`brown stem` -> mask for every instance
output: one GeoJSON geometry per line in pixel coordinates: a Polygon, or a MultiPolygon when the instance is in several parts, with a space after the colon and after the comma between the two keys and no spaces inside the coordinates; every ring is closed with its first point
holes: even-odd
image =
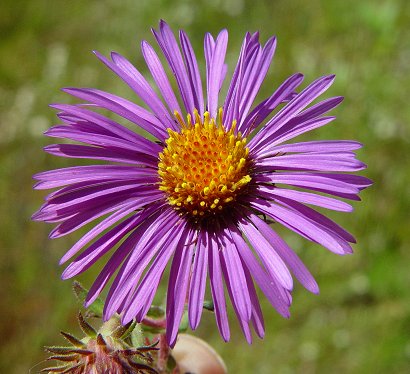
{"type": "Polygon", "coordinates": [[[155,328],[160,329],[165,329],[166,327],[166,319],[154,319],[149,317],[145,317],[140,323],[146,326],[155,328]]]}
{"type": "Polygon", "coordinates": [[[160,336],[159,334],[159,343],[158,360],[157,364],[158,370],[161,373],[166,373],[167,363],[170,352],[170,348],[167,342],[166,336],[165,334],[161,334],[160,336]]]}

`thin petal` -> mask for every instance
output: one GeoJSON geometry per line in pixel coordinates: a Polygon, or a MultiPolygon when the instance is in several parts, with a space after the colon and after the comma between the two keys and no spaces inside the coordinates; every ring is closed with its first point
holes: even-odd
{"type": "Polygon", "coordinates": [[[267,145],[269,145],[276,132],[290,120],[296,116],[299,112],[330,87],[334,80],[334,75],[326,76],[318,79],[311,84],[293,99],[270,120],[264,127],[252,140],[252,149],[257,146],[259,150],[262,149],[267,145]]]}
{"type": "Polygon", "coordinates": [[[152,114],[150,112],[134,103],[115,95],[95,89],[89,88],[65,88],[63,91],[94,104],[107,109],[136,124],[160,140],[164,140],[167,136],[166,127],[152,114]]]}
{"type": "Polygon", "coordinates": [[[184,63],[180,51],[178,44],[169,26],[162,19],[160,22],[160,34],[153,30],[152,31],[169,64],[175,76],[187,113],[193,114],[195,108],[192,90],[184,63]]]}
{"type": "Polygon", "coordinates": [[[303,263],[296,254],[276,232],[265,222],[255,215],[251,215],[249,218],[258,229],[262,235],[266,238],[278,254],[291,270],[302,285],[308,290],[313,293],[319,293],[319,288],[315,280],[303,263]]]}
{"type": "Polygon", "coordinates": [[[192,269],[189,297],[188,310],[189,322],[192,330],[195,330],[198,326],[201,318],[203,307],[203,302],[205,293],[207,269],[208,264],[206,235],[201,231],[198,235],[198,241],[196,250],[194,256],[194,261],[192,269]]]}
{"type": "Polygon", "coordinates": [[[271,304],[277,311],[278,313],[287,318],[290,316],[289,311],[289,307],[290,303],[288,298],[283,296],[283,292],[280,291],[274,279],[266,273],[254,256],[238,229],[232,225],[229,225],[230,234],[241,258],[243,262],[249,270],[256,282],[271,304]]]}
{"type": "Polygon", "coordinates": [[[314,224],[302,216],[275,203],[266,201],[266,200],[255,199],[250,202],[251,206],[256,209],[274,219],[285,226],[298,233],[300,233],[311,240],[320,244],[331,251],[337,254],[342,255],[346,254],[345,249],[341,244],[338,239],[331,235],[319,226],[314,224]]]}
{"type": "Polygon", "coordinates": [[[204,102],[202,84],[201,78],[196,57],[193,49],[189,39],[185,32],[182,29],[179,34],[182,50],[187,68],[190,82],[193,88],[192,90],[194,98],[195,106],[198,111],[200,116],[202,116],[204,112],[204,102]]]}
{"type": "Polygon", "coordinates": [[[286,265],[271,245],[256,229],[253,225],[246,221],[239,223],[241,229],[260,258],[264,266],[270,275],[284,288],[292,291],[293,285],[293,281],[291,275],[287,269],[286,265]]]}
{"type": "Polygon", "coordinates": [[[219,251],[219,246],[213,235],[208,232],[207,243],[209,273],[212,297],[214,302],[215,310],[215,315],[219,331],[222,337],[225,341],[229,341],[230,337],[230,332],[227,314],[227,308],[224,293],[224,287],[222,277],[221,265],[218,253],[219,251]]]}
{"type": "Polygon", "coordinates": [[[172,88],[167,75],[164,69],[158,56],[152,47],[148,42],[144,41],[141,44],[141,48],[144,58],[149,69],[171,113],[175,111],[182,113],[178,101],[175,96],[174,92],[172,88]]]}
{"type": "Polygon", "coordinates": [[[222,30],[219,34],[216,40],[215,45],[212,51],[211,60],[206,59],[207,65],[207,73],[210,76],[207,79],[208,105],[207,105],[211,118],[216,118],[217,111],[218,105],[218,99],[221,79],[228,40],[228,34],[227,30],[222,30]]]}
{"type": "Polygon", "coordinates": [[[192,240],[193,238],[193,232],[187,238],[186,243],[177,247],[172,262],[168,284],[167,301],[166,315],[167,327],[166,332],[167,340],[171,348],[175,345],[181,319],[184,311],[185,301],[187,297],[187,293],[192,260],[192,256],[195,245],[192,240]]]}

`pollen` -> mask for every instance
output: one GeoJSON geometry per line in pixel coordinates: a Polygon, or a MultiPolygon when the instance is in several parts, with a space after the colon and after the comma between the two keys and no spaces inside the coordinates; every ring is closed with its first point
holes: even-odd
{"type": "Polygon", "coordinates": [[[161,180],[159,188],[166,194],[169,204],[182,213],[188,214],[196,218],[219,214],[242,194],[251,180],[249,173],[250,165],[249,150],[246,146],[246,139],[241,134],[236,132],[236,121],[233,122],[229,130],[225,129],[222,123],[222,110],[220,108],[217,119],[211,118],[208,112],[204,112],[203,119],[195,110],[193,119],[188,114],[186,123],[179,113],[175,111],[175,116],[182,129],[178,132],[168,129],[169,137],[163,150],[159,155],[158,172],[161,180]]]}

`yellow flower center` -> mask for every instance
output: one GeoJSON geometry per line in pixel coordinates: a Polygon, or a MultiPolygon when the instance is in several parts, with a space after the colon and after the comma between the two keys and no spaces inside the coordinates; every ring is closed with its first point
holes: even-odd
{"type": "Polygon", "coordinates": [[[186,124],[179,113],[175,112],[176,117],[181,126],[181,132],[176,132],[168,128],[169,137],[163,150],[159,155],[158,172],[161,180],[159,189],[166,193],[169,204],[182,213],[187,213],[197,218],[216,214],[222,211],[226,205],[235,200],[251,180],[249,173],[250,164],[249,157],[249,150],[246,146],[246,138],[242,138],[240,133],[235,134],[236,121],[233,121],[231,128],[227,131],[222,124],[222,110],[220,108],[217,121],[210,117],[208,112],[204,113],[203,120],[196,111],[194,122],[188,114],[186,124]]]}

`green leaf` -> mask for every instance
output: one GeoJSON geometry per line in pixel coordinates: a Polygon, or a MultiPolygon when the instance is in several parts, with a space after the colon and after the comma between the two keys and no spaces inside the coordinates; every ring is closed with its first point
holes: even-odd
{"type": "Polygon", "coordinates": [[[164,317],[165,315],[165,311],[162,307],[156,306],[151,306],[147,314],[147,316],[155,319],[156,318],[160,319],[164,317]]]}
{"type": "Polygon", "coordinates": [[[172,371],[176,368],[177,364],[173,356],[171,355],[168,356],[167,364],[167,368],[169,372],[174,372],[172,371]]]}
{"type": "Polygon", "coordinates": [[[188,328],[189,324],[188,323],[188,315],[187,311],[185,311],[182,317],[180,325],[178,331],[181,332],[186,332],[188,328]]]}

